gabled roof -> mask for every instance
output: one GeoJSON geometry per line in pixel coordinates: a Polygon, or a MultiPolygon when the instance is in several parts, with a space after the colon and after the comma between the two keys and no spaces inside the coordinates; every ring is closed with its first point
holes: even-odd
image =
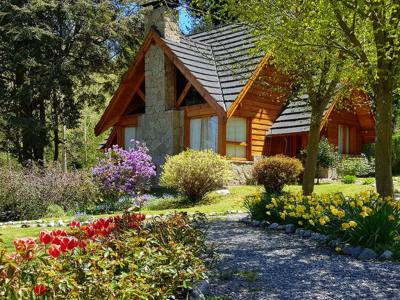
{"type": "Polygon", "coordinates": [[[119,101],[126,101],[129,93],[130,80],[134,78],[133,74],[142,69],[137,66],[143,64],[144,54],[153,41],[159,45],[182,73],[190,78],[187,78],[211,106],[216,106],[216,110],[228,111],[235,108],[231,105],[241,97],[244,90],[251,85],[251,79],[266,63],[265,54],[261,52],[256,53],[256,38],[252,36],[250,30],[242,24],[222,26],[213,30],[186,36],[182,35],[179,42],[161,38],[156,30],[151,30],[130,68],[127,72],[109,105],[96,127],[96,135],[102,132],[114,124],[116,119],[112,112],[116,107],[120,110],[119,101]]]}
{"type": "MultiPolygon", "coordinates": [[[[267,132],[267,136],[276,136],[290,134],[296,134],[309,132],[311,119],[311,108],[308,102],[309,95],[305,94],[295,97],[286,103],[278,117],[267,132]]],[[[335,108],[339,98],[335,97],[330,103],[324,113],[324,118],[320,128],[322,129],[326,123],[331,113],[335,108]]],[[[365,105],[356,104],[359,105],[355,109],[357,113],[362,110],[365,116],[372,117],[373,115],[371,108],[368,102],[363,102],[365,105]]],[[[358,97],[361,99],[367,100],[366,96],[361,90],[353,90],[353,97],[358,97]]]]}

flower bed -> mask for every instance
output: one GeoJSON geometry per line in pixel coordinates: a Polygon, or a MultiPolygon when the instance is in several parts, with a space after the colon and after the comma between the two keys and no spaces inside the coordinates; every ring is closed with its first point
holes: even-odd
{"type": "Polygon", "coordinates": [[[247,205],[251,214],[260,215],[259,210],[260,206],[265,207],[265,219],[270,222],[291,224],[328,235],[332,239],[339,239],[343,244],[348,243],[354,246],[360,246],[372,249],[379,253],[389,249],[399,256],[400,248],[400,202],[390,198],[382,199],[376,193],[364,192],[351,197],[347,197],[340,193],[321,195],[303,196],[299,194],[287,194],[277,197],[272,197],[268,195],[256,194],[247,199],[247,205]]]}
{"type": "Polygon", "coordinates": [[[201,215],[195,215],[192,220],[185,214],[176,214],[165,217],[160,217],[143,224],[144,215],[125,213],[124,215],[98,220],[89,225],[82,226],[78,221],[71,222],[69,230],[42,231],[37,239],[25,238],[13,241],[17,252],[7,254],[5,250],[0,252],[0,298],[15,299],[76,299],[104,299],[105,294],[111,299],[162,299],[183,296],[192,286],[193,282],[204,278],[205,270],[204,262],[200,258],[205,250],[203,225],[206,219],[201,215]]]}

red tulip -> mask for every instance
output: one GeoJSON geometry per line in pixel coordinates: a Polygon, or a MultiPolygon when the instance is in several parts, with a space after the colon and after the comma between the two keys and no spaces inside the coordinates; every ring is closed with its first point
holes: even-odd
{"type": "Polygon", "coordinates": [[[60,246],[58,245],[53,244],[49,247],[48,252],[48,254],[55,258],[59,257],[61,253],[60,250],[60,246]]]}
{"type": "Polygon", "coordinates": [[[78,227],[82,226],[81,225],[79,221],[76,221],[74,220],[70,222],[69,225],[70,228],[78,227]]]}
{"type": "Polygon", "coordinates": [[[85,249],[87,247],[87,243],[84,241],[82,240],[78,242],[78,246],[82,249],[85,249]]]}
{"type": "Polygon", "coordinates": [[[46,231],[41,231],[43,232],[40,232],[39,238],[42,243],[46,245],[50,243],[51,241],[52,243],[53,238],[50,232],[46,231]]]}
{"type": "Polygon", "coordinates": [[[37,285],[34,288],[34,292],[37,296],[41,296],[45,294],[47,290],[46,286],[45,286],[41,284],[37,285]]]}
{"type": "Polygon", "coordinates": [[[78,246],[79,242],[76,238],[72,237],[73,238],[70,238],[67,245],[67,249],[70,250],[71,250],[78,246]]]}
{"type": "Polygon", "coordinates": [[[60,236],[67,236],[67,232],[66,234],[65,230],[59,229],[55,229],[57,230],[53,230],[51,233],[53,237],[60,236]]]}
{"type": "Polygon", "coordinates": [[[14,245],[18,253],[22,253],[31,251],[35,250],[36,246],[36,242],[31,238],[23,238],[15,240],[14,241],[14,245]]]}

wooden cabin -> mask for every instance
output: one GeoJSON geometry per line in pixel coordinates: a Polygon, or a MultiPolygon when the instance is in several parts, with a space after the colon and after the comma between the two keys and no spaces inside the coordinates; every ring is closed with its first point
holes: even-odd
{"type": "MultiPolygon", "coordinates": [[[[130,140],[135,139],[146,143],[157,165],[162,164],[166,155],[173,155],[187,148],[198,149],[211,149],[236,161],[251,161],[256,157],[281,153],[294,156],[307,145],[310,111],[304,97],[287,103],[291,90],[291,81],[269,64],[269,56],[255,51],[256,39],[244,25],[226,25],[210,31],[188,35],[181,34],[173,12],[162,7],[156,7],[146,15],[146,25],[147,35],[139,51],[95,129],[97,135],[110,129],[110,135],[102,147],[107,148],[115,144],[125,147],[130,147],[130,140]]],[[[327,111],[321,131],[343,153],[359,154],[363,145],[374,141],[374,119],[368,104],[346,112],[338,110],[334,101],[327,111]]]]}

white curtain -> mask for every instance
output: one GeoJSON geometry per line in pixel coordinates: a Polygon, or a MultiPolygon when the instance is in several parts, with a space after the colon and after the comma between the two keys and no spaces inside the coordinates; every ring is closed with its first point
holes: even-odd
{"type": "Polygon", "coordinates": [[[215,117],[192,119],[190,121],[190,148],[196,150],[201,150],[210,149],[217,152],[218,138],[218,118],[214,116],[215,117]]]}
{"type": "Polygon", "coordinates": [[[246,146],[231,144],[228,142],[245,143],[247,142],[247,121],[245,118],[233,117],[227,120],[227,156],[231,157],[246,158],[246,146]]]}
{"type": "Polygon", "coordinates": [[[126,127],[124,130],[124,149],[127,150],[128,150],[134,147],[134,143],[131,141],[136,139],[136,128],[134,127],[126,127]]]}
{"type": "Polygon", "coordinates": [[[340,125],[338,127],[338,152],[341,154],[348,154],[350,151],[350,129],[348,126],[340,125]]]}

